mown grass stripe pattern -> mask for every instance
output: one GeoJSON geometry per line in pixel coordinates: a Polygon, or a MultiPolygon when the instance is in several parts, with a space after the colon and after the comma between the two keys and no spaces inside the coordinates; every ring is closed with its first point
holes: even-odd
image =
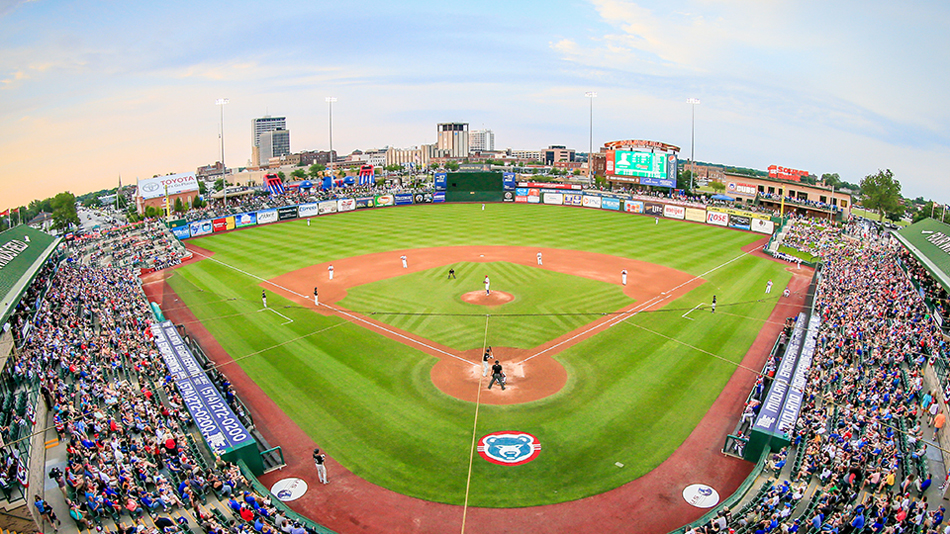
{"type": "MultiPolygon", "coordinates": [[[[513,469],[475,461],[469,505],[503,507],[537,505],[581,498],[617,487],[658,466],[692,431],[736,367],[664,336],[739,362],[790,277],[781,264],[748,255],[707,275],[706,282],[665,307],[663,311],[642,313],[556,355],[571,376],[564,390],[544,400],[521,405],[481,407],[479,432],[516,429],[538,435],[544,447],[537,460],[513,469]],[[721,306],[714,315],[701,307],[684,320],[681,313],[699,304],[708,304],[715,293],[721,306]],[[776,284],[770,300],[762,300],[768,279],[776,284]]],[[[377,485],[420,498],[460,505],[464,494],[473,406],[438,392],[429,379],[435,358],[339,319],[315,314],[272,293],[267,302],[296,322],[282,327],[283,319],[260,309],[260,281],[206,260],[177,269],[169,282],[229,353],[236,357],[332,326],[337,327],[240,361],[240,365],[300,426],[347,468],[377,485]]],[[[762,236],[695,224],[605,211],[546,206],[481,204],[419,206],[379,209],[315,218],[310,228],[301,220],[198,239],[195,244],[216,252],[216,259],[266,279],[310,265],[368,253],[424,247],[467,245],[509,245],[584,250],[647,261],[700,275],[741,254],[740,248],[762,236]]],[[[461,348],[481,345],[485,318],[406,317],[404,328],[441,335],[447,345],[461,348]]],[[[489,339],[525,339],[525,345],[578,324],[574,317],[491,317],[489,339]]],[[[414,297],[369,288],[348,306],[365,311],[420,306],[414,297]]],[[[583,308],[589,302],[553,292],[538,304],[536,312],[583,308]]],[[[530,286],[542,276],[536,268],[500,265],[511,280],[530,286]]],[[[443,283],[444,271],[416,273],[420,284],[443,283]]],[[[593,288],[597,301],[611,301],[610,295],[593,288]]],[[[460,304],[455,300],[428,307],[443,309],[460,304]]]]}

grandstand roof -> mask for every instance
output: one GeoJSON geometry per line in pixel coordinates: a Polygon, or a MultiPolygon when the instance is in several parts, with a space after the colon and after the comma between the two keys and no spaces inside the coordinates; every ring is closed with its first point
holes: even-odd
{"type": "Polygon", "coordinates": [[[32,281],[45,261],[55,249],[60,239],[25,225],[21,225],[0,233],[0,325],[4,324],[13,311],[20,297],[32,281]]]}
{"type": "Polygon", "coordinates": [[[950,291],[950,248],[950,226],[934,219],[928,218],[902,229],[894,234],[921,262],[941,284],[946,290],[950,291]]]}

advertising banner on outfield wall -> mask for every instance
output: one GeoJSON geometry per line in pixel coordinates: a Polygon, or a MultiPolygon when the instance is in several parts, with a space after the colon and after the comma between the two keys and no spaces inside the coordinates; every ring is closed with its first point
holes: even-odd
{"type": "Polygon", "coordinates": [[[519,188],[521,187],[515,189],[515,203],[528,203],[528,188],[519,188]]]}
{"type": "Polygon", "coordinates": [[[243,227],[250,226],[257,224],[257,219],[256,212],[252,212],[248,213],[244,213],[235,215],[235,226],[239,228],[243,227]]]}
{"type": "Polygon", "coordinates": [[[356,207],[354,199],[350,198],[344,199],[337,199],[337,211],[340,212],[353,211],[356,207]]]}
{"type": "Polygon", "coordinates": [[[334,199],[329,201],[323,201],[318,204],[318,211],[320,215],[336,213],[337,207],[337,203],[334,199]]]}
{"type": "Polygon", "coordinates": [[[734,209],[714,206],[707,207],[708,211],[724,213],[732,215],[738,215],[753,218],[758,218],[766,220],[771,220],[771,215],[766,214],[734,209]]]}
{"type": "Polygon", "coordinates": [[[257,220],[258,224],[266,224],[276,222],[278,219],[278,213],[276,209],[269,209],[265,210],[261,210],[257,212],[257,220]]]}
{"type": "Polygon", "coordinates": [[[394,199],[393,195],[378,195],[375,199],[376,206],[381,207],[390,206],[394,206],[394,199]]]}
{"type": "Polygon", "coordinates": [[[751,220],[749,217],[738,215],[729,215],[729,227],[746,230],[751,230],[751,220]]]}
{"type": "Polygon", "coordinates": [[[664,206],[664,211],[663,213],[664,217],[676,219],[685,219],[685,208],[681,206],[668,204],[664,206]]]}
{"type": "Polygon", "coordinates": [[[582,202],[582,206],[585,207],[595,208],[599,209],[602,206],[601,197],[597,196],[587,195],[583,195],[582,202]]]}
{"type": "Polygon", "coordinates": [[[756,232],[766,234],[772,234],[774,231],[774,223],[770,220],[765,220],[757,218],[751,220],[751,229],[756,232]]]}
{"type": "Polygon", "coordinates": [[[513,191],[517,188],[517,183],[515,173],[509,172],[505,172],[503,175],[503,189],[506,191],[513,191]]]}
{"type": "Polygon", "coordinates": [[[434,173],[434,187],[436,191],[445,191],[447,188],[447,173],[434,173]]]}
{"type": "Polygon", "coordinates": [[[213,229],[212,221],[208,220],[204,220],[190,223],[189,227],[191,236],[194,237],[205,235],[212,233],[213,229]]]}
{"type": "Polygon", "coordinates": [[[205,441],[216,454],[220,455],[245,445],[254,443],[253,437],[240,422],[179,335],[174,325],[170,320],[163,323],[152,325],[151,330],[156,344],[180,392],[183,401],[205,441]]]}
{"type": "Polygon", "coordinates": [[[319,203],[308,203],[306,204],[302,204],[298,206],[298,216],[301,218],[307,218],[319,215],[319,203]]]}
{"type": "Polygon", "coordinates": [[[413,194],[395,194],[394,197],[394,205],[409,205],[413,204],[413,194]]]}
{"type": "Polygon", "coordinates": [[[583,195],[578,193],[565,193],[563,197],[563,204],[569,206],[583,206],[583,195]]]}
{"type": "Polygon", "coordinates": [[[664,205],[662,204],[644,202],[644,213],[648,215],[655,216],[663,216],[664,212],[664,205]]]}
{"type": "Polygon", "coordinates": [[[697,222],[706,222],[706,210],[697,208],[692,208],[686,207],[685,219],[687,220],[697,222]]]}
{"type": "Polygon", "coordinates": [[[528,188],[528,203],[541,203],[541,190],[536,188],[528,188]]]}
{"type": "MultiPolygon", "coordinates": [[[[413,196],[413,203],[416,204],[421,204],[426,203],[426,194],[424,193],[414,193],[413,196]]],[[[429,196],[429,202],[431,202],[431,193],[429,196]]]]}
{"type": "Polygon", "coordinates": [[[186,223],[186,225],[179,226],[171,228],[173,235],[180,240],[187,239],[191,237],[189,227],[186,223]]]}
{"type": "Polygon", "coordinates": [[[506,202],[514,202],[515,200],[515,193],[516,192],[507,190],[503,192],[503,201],[506,202]]]}
{"type": "Polygon", "coordinates": [[[222,232],[227,230],[227,222],[225,218],[217,218],[212,221],[213,232],[222,232]]]}
{"type": "Polygon", "coordinates": [[[543,198],[544,204],[561,205],[563,204],[563,193],[547,192],[546,190],[543,194],[543,198]]]}
{"type": "Polygon", "coordinates": [[[609,197],[602,197],[602,208],[610,210],[620,210],[621,199],[617,198],[609,197]]]}
{"type": "Polygon", "coordinates": [[[624,200],[624,211],[630,213],[636,213],[640,214],[644,213],[644,204],[642,201],[632,200],[624,200]]]}
{"type": "Polygon", "coordinates": [[[357,209],[370,208],[375,207],[375,199],[372,197],[360,197],[355,200],[357,209]]]}
{"type": "Polygon", "coordinates": [[[282,221],[297,218],[298,215],[297,206],[287,206],[278,208],[278,220],[282,221]]]}
{"type": "Polygon", "coordinates": [[[443,191],[438,191],[433,194],[433,202],[436,203],[444,203],[445,201],[445,192],[443,191]]]}
{"type": "Polygon", "coordinates": [[[729,215],[725,213],[709,211],[707,211],[707,215],[706,220],[708,224],[716,225],[721,226],[727,226],[729,221],[729,215]]]}

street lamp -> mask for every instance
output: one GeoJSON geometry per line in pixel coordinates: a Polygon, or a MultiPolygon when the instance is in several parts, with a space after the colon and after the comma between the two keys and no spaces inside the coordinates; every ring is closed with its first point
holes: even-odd
{"type": "Polygon", "coordinates": [[[332,138],[332,104],[337,101],[337,97],[326,97],[325,101],[328,103],[329,111],[329,144],[328,167],[332,168],[333,159],[332,138]]]}
{"type": "Polygon", "coordinates": [[[597,93],[589,91],[584,94],[590,101],[590,134],[589,141],[588,164],[588,175],[589,187],[593,184],[592,139],[592,108],[593,98],[597,97],[597,93]]]}
{"type": "Polygon", "coordinates": [[[224,98],[222,99],[217,99],[214,103],[220,107],[220,129],[221,151],[222,178],[226,183],[226,173],[225,156],[224,141],[223,118],[223,113],[224,105],[229,104],[229,99],[224,98]]]}
{"type": "Polygon", "coordinates": [[[694,142],[695,120],[695,107],[700,104],[700,100],[695,98],[688,98],[685,102],[691,105],[692,114],[691,125],[691,154],[690,161],[691,165],[690,188],[690,193],[692,193],[694,188],[695,162],[694,157],[694,142]]]}

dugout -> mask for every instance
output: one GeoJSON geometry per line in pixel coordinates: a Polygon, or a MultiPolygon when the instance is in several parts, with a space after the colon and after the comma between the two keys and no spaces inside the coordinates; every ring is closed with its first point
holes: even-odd
{"type": "Polygon", "coordinates": [[[457,172],[446,174],[446,202],[503,202],[503,172],[457,172]]]}

